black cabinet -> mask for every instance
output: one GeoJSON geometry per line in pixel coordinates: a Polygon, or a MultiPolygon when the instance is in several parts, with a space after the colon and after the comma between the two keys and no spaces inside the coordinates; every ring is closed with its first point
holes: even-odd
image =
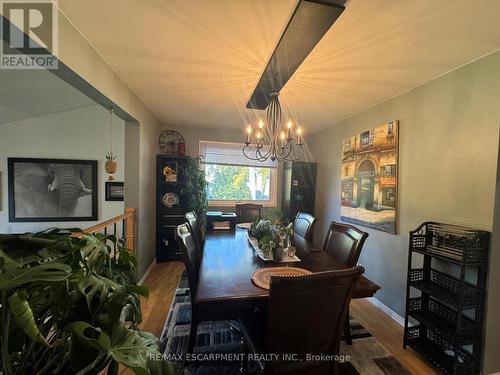
{"type": "Polygon", "coordinates": [[[283,171],[282,196],[282,209],[285,218],[292,222],[298,212],[306,212],[314,215],[316,178],[316,163],[312,162],[285,162],[283,171]]]}
{"type": "Polygon", "coordinates": [[[175,233],[177,226],[185,222],[185,214],[187,210],[186,198],[183,194],[183,186],[185,186],[186,174],[185,176],[187,158],[185,157],[162,155],[158,155],[156,172],[157,174],[156,197],[156,258],[157,262],[181,259],[181,253],[179,248],[175,239],[175,233]]]}

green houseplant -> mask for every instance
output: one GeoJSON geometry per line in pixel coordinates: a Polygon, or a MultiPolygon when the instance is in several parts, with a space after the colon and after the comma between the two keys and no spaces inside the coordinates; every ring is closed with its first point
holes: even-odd
{"type": "Polygon", "coordinates": [[[138,374],[169,374],[174,372],[168,362],[154,359],[161,358],[156,337],[150,333],[137,329],[141,319],[139,295],[147,296],[148,288],[137,285],[135,269],[136,260],[133,254],[119,245],[114,236],[82,234],[79,238],[69,236],[68,232],[55,229],[36,234],[14,235],[0,235],[0,290],[1,366],[3,375],[32,374],[96,374],[107,367],[108,374],[118,374],[118,363],[128,367],[138,374]]]}
{"type": "Polygon", "coordinates": [[[201,228],[205,228],[205,215],[207,211],[208,203],[206,186],[207,188],[207,183],[205,179],[205,174],[200,165],[203,156],[198,156],[196,157],[187,157],[186,174],[186,182],[182,190],[182,194],[186,197],[188,211],[194,211],[196,214],[200,222],[201,228]]]}

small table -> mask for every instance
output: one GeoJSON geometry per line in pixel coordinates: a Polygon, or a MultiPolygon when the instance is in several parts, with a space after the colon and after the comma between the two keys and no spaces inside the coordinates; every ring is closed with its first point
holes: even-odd
{"type": "Polygon", "coordinates": [[[230,222],[230,231],[234,231],[236,227],[236,220],[237,216],[235,213],[216,211],[208,211],[206,214],[206,222],[207,232],[210,232],[214,230],[213,222],[230,222]]]}

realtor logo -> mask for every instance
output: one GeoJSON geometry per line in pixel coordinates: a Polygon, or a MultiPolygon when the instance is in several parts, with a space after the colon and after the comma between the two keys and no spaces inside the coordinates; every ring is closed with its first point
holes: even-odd
{"type": "Polygon", "coordinates": [[[1,29],[2,40],[0,54],[0,69],[57,69],[58,65],[57,52],[58,52],[57,23],[58,10],[53,1],[49,0],[26,1],[22,0],[0,0],[2,10],[1,29]]]}

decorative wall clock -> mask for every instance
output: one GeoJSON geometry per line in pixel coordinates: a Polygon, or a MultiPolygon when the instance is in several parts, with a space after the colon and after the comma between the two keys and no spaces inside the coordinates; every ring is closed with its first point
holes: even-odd
{"type": "Polygon", "coordinates": [[[170,155],[185,155],[185,141],[182,135],[178,132],[174,130],[166,130],[161,133],[159,140],[159,144],[160,148],[165,154],[170,155]]]}

